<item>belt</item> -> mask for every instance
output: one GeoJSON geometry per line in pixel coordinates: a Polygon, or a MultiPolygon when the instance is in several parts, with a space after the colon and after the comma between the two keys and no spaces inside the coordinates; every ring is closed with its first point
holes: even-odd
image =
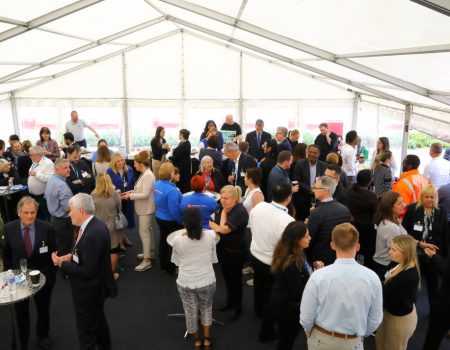
{"type": "Polygon", "coordinates": [[[315,324],[314,327],[320,332],[330,336],[345,339],[354,339],[358,337],[357,335],[351,335],[343,334],[335,332],[331,332],[315,324]]]}

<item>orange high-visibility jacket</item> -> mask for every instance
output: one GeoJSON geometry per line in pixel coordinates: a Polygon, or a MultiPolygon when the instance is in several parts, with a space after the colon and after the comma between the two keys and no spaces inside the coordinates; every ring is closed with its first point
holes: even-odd
{"type": "Polygon", "coordinates": [[[420,193],[422,189],[425,185],[431,182],[419,173],[418,169],[414,169],[403,173],[400,177],[398,181],[394,183],[392,187],[392,191],[399,193],[401,195],[404,208],[402,216],[406,210],[406,206],[412,203],[417,202],[420,198],[420,193]]]}

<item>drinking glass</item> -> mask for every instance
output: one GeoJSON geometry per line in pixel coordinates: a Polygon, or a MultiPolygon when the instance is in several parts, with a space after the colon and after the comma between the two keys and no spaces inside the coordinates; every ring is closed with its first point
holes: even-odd
{"type": "Polygon", "coordinates": [[[26,276],[27,268],[27,259],[20,259],[20,267],[24,276],[26,276]]]}

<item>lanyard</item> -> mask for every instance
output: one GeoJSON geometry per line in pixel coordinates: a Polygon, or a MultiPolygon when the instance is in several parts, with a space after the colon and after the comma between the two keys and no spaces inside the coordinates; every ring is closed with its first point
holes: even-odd
{"type": "Polygon", "coordinates": [[[422,237],[422,240],[425,241],[432,238],[432,224],[434,216],[434,211],[435,209],[433,208],[430,216],[427,215],[425,209],[424,210],[424,229],[422,237]]]}

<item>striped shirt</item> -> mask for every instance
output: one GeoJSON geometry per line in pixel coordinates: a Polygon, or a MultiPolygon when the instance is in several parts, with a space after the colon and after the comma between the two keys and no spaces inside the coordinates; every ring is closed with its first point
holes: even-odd
{"type": "Polygon", "coordinates": [[[390,191],[392,187],[393,179],[392,172],[389,166],[383,163],[379,167],[374,170],[373,176],[373,180],[375,191],[377,197],[381,197],[385,192],[390,191]]]}

